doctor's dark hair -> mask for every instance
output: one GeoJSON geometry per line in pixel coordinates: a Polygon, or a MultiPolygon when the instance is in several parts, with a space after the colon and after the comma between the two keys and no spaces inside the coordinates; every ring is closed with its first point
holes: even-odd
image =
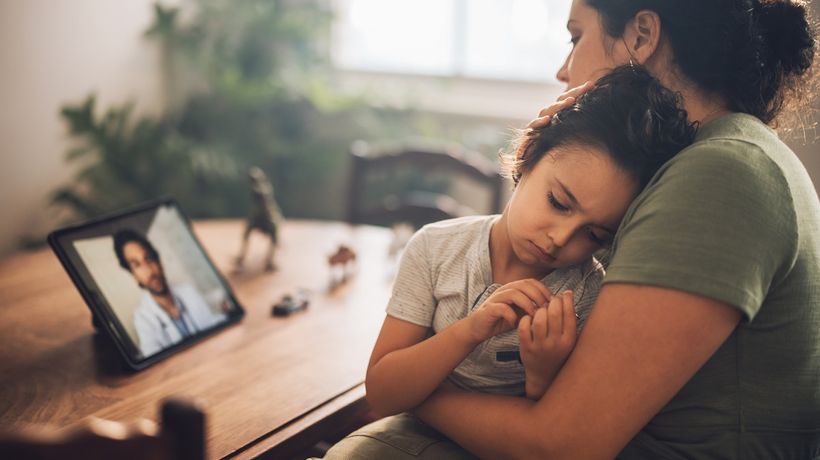
{"type": "Polygon", "coordinates": [[[687,113],[683,110],[679,96],[666,89],[647,71],[641,66],[622,66],[613,70],[597,81],[595,87],[579,97],[575,104],[558,112],[547,126],[526,131],[513,142],[512,154],[501,154],[502,174],[513,179],[516,185],[524,173],[531,171],[539,161],[553,149],[560,146],[575,145],[602,148],[610,157],[615,165],[633,178],[641,190],[662,165],[694,140],[696,126],[687,120],[687,113]]]}
{"type": "Polygon", "coordinates": [[[130,242],[135,242],[141,245],[152,259],[159,261],[159,254],[150,242],[143,236],[134,230],[128,229],[117,231],[113,236],[114,244],[114,250],[119,263],[122,268],[130,272],[130,267],[124,255],[124,246],[130,242]]]}
{"type": "Polygon", "coordinates": [[[651,10],[660,17],[662,35],[667,39],[674,55],[672,59],[684,76],[708,93],[719,95],[725,98],[731,110],[750,114],[769,124],[790,101],[796,101],[805,89],[810,97],[814,88],[809,83],[814,75],[812,68],[817,45],[817,37],[810,20],[807,2],[799,0],[583,0],[600,14],[604,30],[609,37],[622,38],[627,23],[641,10],[651,10]]]}

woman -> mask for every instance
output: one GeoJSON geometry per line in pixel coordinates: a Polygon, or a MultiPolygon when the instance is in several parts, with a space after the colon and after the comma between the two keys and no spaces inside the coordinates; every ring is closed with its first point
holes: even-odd
{"type": "MultiPolygon", "coordinates": [[[[608,69],[631,61],[645,65],[665,86],[681,94],[690,119],[701,125],[695,142],[664,166],[632,205],[618,231],[605,283],[576,348],[540,401],[463,392],[442,387],[415,411],[416,416],[472,453],[484,458],[820,458],[820,204],[807,173],[792,152],[765,126],[779,114],[792,90],[807,88],[816,45],[804,3],[793,1],[721,0],[574,0],[568,26],[575,47],[557,76],[571,87],[593,79],[608,69]]],[[[415,438],[392,450],[387,443],[396,428],[390,418],[346,438],[348,458],[368,451],[375,458],[396,458],[405,446],[434,444],[436,435],[415,438]],[[349,449],[358,438],[377,439],[381,446],[375,451],[372,443],[349,449]]],[[[544,112],[534,125],[542,124],[563,105],[559,103],[544,112]]],[[[453,445],[449,459],[468,455],[453,445]]]]}

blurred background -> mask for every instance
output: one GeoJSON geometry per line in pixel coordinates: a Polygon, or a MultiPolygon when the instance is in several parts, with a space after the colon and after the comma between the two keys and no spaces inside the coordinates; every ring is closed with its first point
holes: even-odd
{"type": "MultiPolygon", "coordinates": [[[[251,205],[247,168],[256,164],[267,174],[286,218],[344,219],[351,164],[350,147],[357,139],[382,147],[421,142],[467,148],[493,161],[512,135],[564,89],[553,77],[570,49],[565,26],[570,0],[120,0],[5,0],[0,3],[0,197],[3,213],[0,223],[0,256],[41,243],[53,228],[164,195],[174,195],[192,218],[245,217],[251,205]]],[[[816,184],[820,183],[820,150],[813,116],[786,139],[799,154],[816,184]]],[[[423,176],[403,178],[401,186],[431,179],[423,176]]],[[[446,193],[452,185],[437,179],[433,185],[446,193]]]]}

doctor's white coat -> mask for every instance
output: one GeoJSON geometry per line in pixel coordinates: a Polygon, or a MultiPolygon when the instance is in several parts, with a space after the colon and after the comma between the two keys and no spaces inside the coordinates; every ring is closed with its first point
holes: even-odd
{"type": "MultiPolygon", "coordinates": [[[[176,326],[166,312],[160,307],[149,293],[145,292],[141,301],[134,313],[134,321],[139,341],[139,347],[144,358],[150,356],[182,340],[182,336],[176,326]]],[[[183,314],[182,318],[189,331],[193,333],[207,329],[225,320],[226,316],[223,312],[213,312],[195,287],[188,285],[171,286],[171,293],[183,303],[187,314],[183,314]]]]}

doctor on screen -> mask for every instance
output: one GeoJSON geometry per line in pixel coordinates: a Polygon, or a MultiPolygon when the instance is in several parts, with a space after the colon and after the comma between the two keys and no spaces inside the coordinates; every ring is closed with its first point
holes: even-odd
{"type": "Polygon", "coordinates": [[[198,291],[192,286],[184,284],[169,286],[165,276],[158,252],[148,240],[140,234],[132,230],[121,230],[114,235],[114,249],[120,265],[132,275],[138,284],[145,292],[140,303],[134,312],[134,321],[139,340],[139,347],[144,357],[152,355],[182,340],[225,320],[225,313],[213,312],[198,291]]]}

